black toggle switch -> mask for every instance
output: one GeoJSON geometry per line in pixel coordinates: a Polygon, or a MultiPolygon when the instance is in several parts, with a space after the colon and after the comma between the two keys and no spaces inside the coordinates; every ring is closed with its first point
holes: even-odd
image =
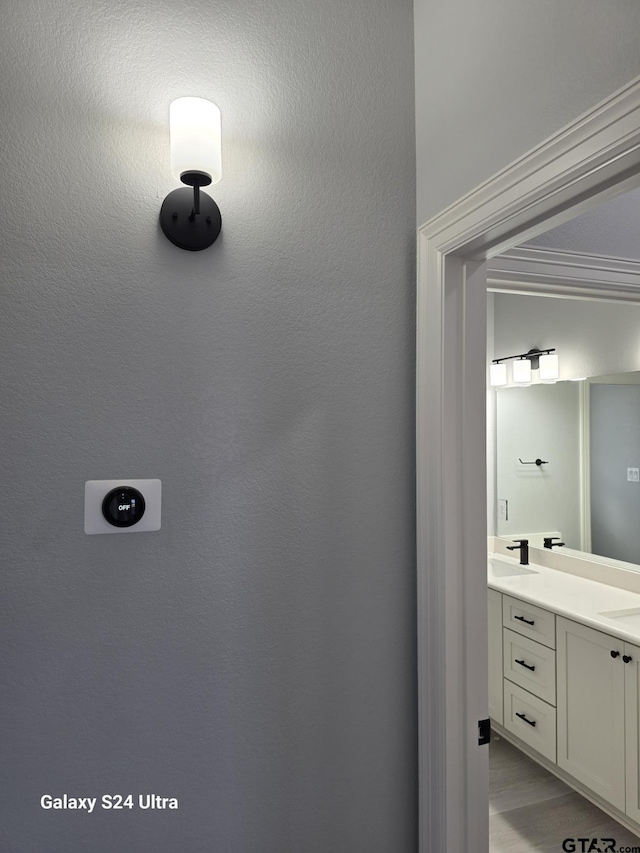
{"type": "Polygon", "coordinates": [[[130,527],[136,524],[143,517],[145,510],[145,501],[143,496],[137,489],[127,486],[119,486],[108,493],[105,497],[102,504],[102,512],[107,522],[116,527],[130,527]]]}

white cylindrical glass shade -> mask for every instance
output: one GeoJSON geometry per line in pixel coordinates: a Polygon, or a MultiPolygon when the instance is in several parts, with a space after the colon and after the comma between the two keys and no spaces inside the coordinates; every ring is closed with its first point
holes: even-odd
{"type": "Polygon", "coordinates": [[[513,364],[513,381],[517,384],[531,384],[531,361],[528,359],[516,359],[513,364]]]}
{"type": "Polygon", "coordinates": [[[503,386],[507,384],[507,367],[505,363],[492,363],[490,366],[490,382],[491,386],[503,386]]]}
{"type": "Polygon", "coordinates": [[[555,382],[559,376],[558,357],[556,353],[548,353],[539,357],[539,377],[542,382],[555,382]]]}
{"type": "Polygon", "coordinates": [[[194,173],[208,176],[214,185],[221,177],[221,119],[219,107],[207,100],[193,97],[184,97],[171,102],[170,110],[171,173],[179,181],[186,173],[194,173]]]}

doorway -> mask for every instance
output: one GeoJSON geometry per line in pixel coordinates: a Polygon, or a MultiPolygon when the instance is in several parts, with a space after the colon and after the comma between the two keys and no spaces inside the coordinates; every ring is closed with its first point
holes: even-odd
{"type": "Polygon", "coordinates": [[[488,849],[488,749],[478,745],[478,722],[487,717],[486,574],[477,567],[486,563],[486,443],[485,400],[487,260],[640,184],[640,78],[619,91],[421,227],[418,236],[417,377],[418,648],[420,799],[420,850],[453,853],[470,850],[482,853],[488,849]]]}
{"type": "MultiPolygon", "coordinates": [[[[578,561],[583,603],[595,602],[607,588],[586,580],[591,559],[622,575],[640,577],[640,549],[636,538],[639,491],[628,482],[626,466],[639,463],[640,447],[635,443],[640,409],[638,331],[640,327],[640,259],[623,262],[628,272],[635,268],[636,292],[630,302],[573,294],[570,299],[551,292],[529,294],[525,278],[517,285],[517,264],[499,256],[488,263],[488,359],[527,349],[535,339],[541,347],[556,346],[560,365],[559,381],[549,384],[534,374],[528,388],[512,379],[488,392],[488,454],[495,472],[495,490],[488,475],[489,536],[501,536],[502,545],[488,550],[506,553],[503,546],[524,536],[535,550],[529,561],[545,564],[544,535],[558,536],[560,560],[578,561]],[[492,281],[495,261],[504,268],[509,264],[514,281],[506,287],[492,281]],[[528,463],[533,447],[545,461],[540,467],[528,463]],[[587,521],[594,534],[586,541],[587,521]]],[[[548,692],[518,675],[509,644],[518,643],[520,623],[510,622],[507,611],[519,589],[527,595],[528,580],[523,585],[497,590],[489,579],[490,711],[495,724],[489,758],[490,853],[561,848],[566,838],[577,834],[615,838],[617,847],[638,847],[638,828],[624,819],[633,814],[633,752],[630,739],[617,752],[612,741],[637,712],[627,706],[623,725],[585,725],[601,748],[598,766],[604,771],[603,753],[610,757],[612,774],[629,772],[629,783],[622,782],[621,816],[594,797],[588,802],[593,785],[578,793],[571,784],[578,774],[561,775],[567,767],[563,745],[571,741],[572,759],[578,746],[580,726],[571,729],[566,712],[566,679],[572,669],[562,667],[560,627],[550,642],[548,692]],[[534,693],[545,700],[536,711],[531,730],[513,715],[534,693]],[[532,691],[520,693],[516,683],[532,691]]],[[[541,254],[556,282],[574,274],[578,263],[596,266],[598,257],[577,254],[582,246],[611,255],[639,258],[636,233],[640,200],[639,189],[540,236],[537,247],[523,248],[531,260],[541,254]],[[599,238],[590,236],[590,226],[597,223],[599,238]],[[569,253],[558,248],[572,246],[569,253]]],[[[612,282],[623,263],[613,258],[600,258],[609,263],[612,282]]],[[[547,662],[538,659],[532,669],[543,673],[547,662]]],[[[589,717],[587,704],[578,713],[581,722],[589,717]]],[[[545,647],[530,643],[529,651],[545,647]]],[[[563,573],[551,571],[562,583],[563,573]]],[[[552,611],[556,596],[547,601],[552,611]]]]}

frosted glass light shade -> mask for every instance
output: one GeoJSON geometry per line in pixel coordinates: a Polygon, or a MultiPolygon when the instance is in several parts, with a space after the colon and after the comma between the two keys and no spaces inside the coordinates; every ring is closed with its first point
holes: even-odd
{"type": "Polygon", "coordinates": [[[540,356],[539,361],[539,377],[542,382],[555,382],[559,376],[558,357],[556,353],[549,353],[540,356]]]}
{"type": "Polygon", "coordinates": [[[184,175],[192,174],[205,176],[210,181],[202,181],[203,185],[210,183],[216,184],[221,179],[221,119],[219,107],[206,99],[191,97],[182,97],[170,103],[170,124],[171,170],[173,176],[180,181],[184,175]]]}
{"type": "Polygon", "coordinates": [[[516,359],[513,364],[513,380],[515,384],[531,384],[531,361],[528,359],[516,359]]]}
{"type": "Polygon", "coordinates": [[[499,386],[503,386],[507,384],[507,367],[505,363],[492,363],[490,366],[490,385],[495,387],[499,386]]]}

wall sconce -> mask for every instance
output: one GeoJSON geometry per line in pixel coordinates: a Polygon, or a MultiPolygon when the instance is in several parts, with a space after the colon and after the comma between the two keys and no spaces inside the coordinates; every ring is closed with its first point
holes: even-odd
{"type": "Polygon", "coordinates": [[[539,378],[542,383],[554,383],[559,377],[558,357],[554,348],[543,350],[534,347],[526,353],[494,359],[490,367],[490,384],[494,387],[499,387],[507,384],[507,373],[505,361],[515,359],[512,370],[513,383],[520,385],[531,385],[531,370],[539,370],[539,378]]]}
{"type": "Polygon", "coordinates": [[[184,97],[173,101],[170,106],[171,171],[173,176],[187,186],[169,193],[164,200],[160,212],[160,221],[163,232],[171,242],[183,249],[194,251],[205,249],[217,239],[221,229],[221,215],[218,206],[210,196],[200,191],[201,187],[217,183],[221,177],[221,127],[220,110],[216,105],[202,98],[184,97]]]}

